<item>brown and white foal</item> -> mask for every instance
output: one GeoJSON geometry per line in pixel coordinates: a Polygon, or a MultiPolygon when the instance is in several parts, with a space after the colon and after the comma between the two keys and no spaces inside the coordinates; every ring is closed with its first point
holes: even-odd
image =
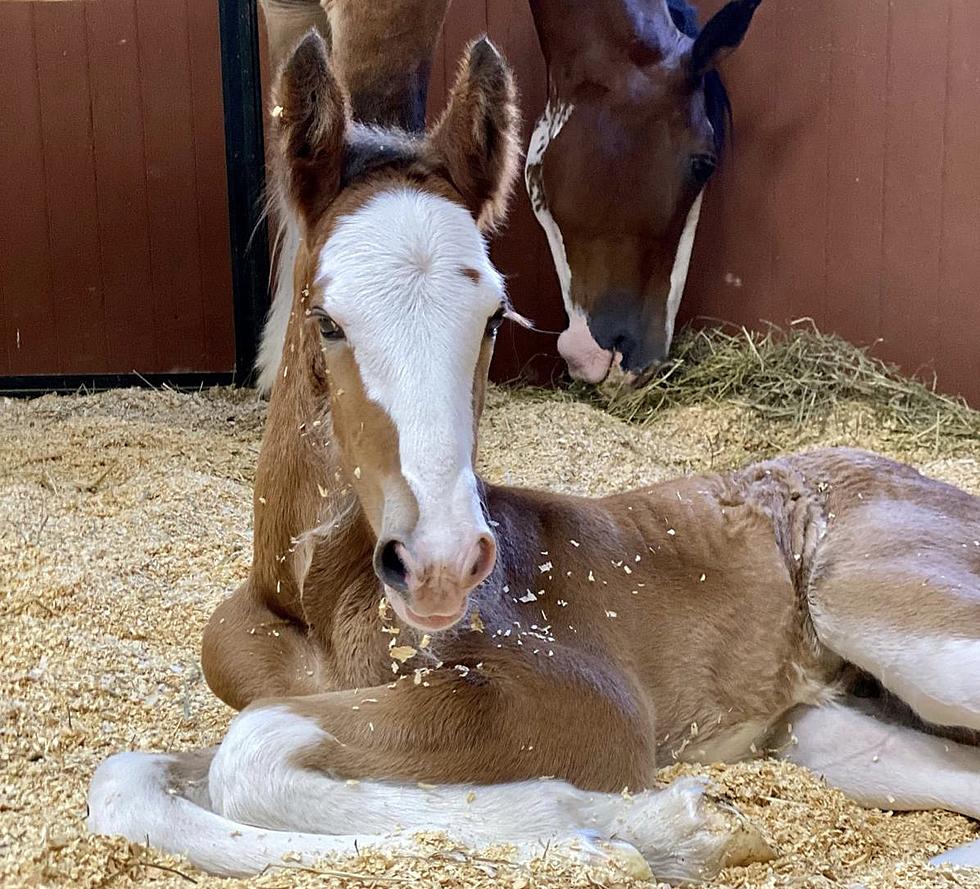
{"type": "MultiPolygon", "coordinates": [[[[498,219],[515,171],[516,112],[510,74],[485,40],[470,49],[442,120],[419,142],[352,125],[319,37],[309,36],[280,75],[277,129],[286,193],[303,222],[292,314],[256,477],[254,563],[246,583],[217,609],[205,631],[203,665],[213,691],[241,712],[217,749],[181,754],[124,753],[104,762],[91,782],[90,827],[185,854],[208,871],[233,874],[375,844],[407,848],[416,829],[441,829],[471,845],[510,840],[524,857],[577,836],[565,853],[672,880],[695,880],[768,852],[760,838],[692,779],[654,790],[658,766],[675,761],[739,760],[767,750],[813,768],[860,802],[899,809],[941,807],[980,818],[980,501],[885,459],[849,451],[818,452],[597,500],[487,485],[474,475],[473,456],[494,332],[509,308],[479,228],[498,219]]],[[[980,850],[966,847],[953,856],[975,862],[980,850]]]]}

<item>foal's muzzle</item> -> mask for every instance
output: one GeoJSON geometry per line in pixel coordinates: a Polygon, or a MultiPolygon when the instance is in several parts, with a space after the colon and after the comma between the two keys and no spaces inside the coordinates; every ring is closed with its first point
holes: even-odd
{"type": "Polygon", "coordinates": [[[375,572],[386,588],[386,594],[398,616],[411,625],[427,631],[445,630],[455,624],[466,614],[469,593],[489,576],[496,562],[496,544],[492,535],[485,531],[464,537],[452,557],[427,555],[424,547],[412,547],[408,542],[392,539],[379,542],[375,549],[373,561],[375,572]]]}

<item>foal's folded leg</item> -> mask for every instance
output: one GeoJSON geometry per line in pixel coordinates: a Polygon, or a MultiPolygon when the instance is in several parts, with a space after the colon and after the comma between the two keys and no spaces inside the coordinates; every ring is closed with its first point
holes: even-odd
{"type": "MultiPolygon", "coordinates": [[[[535,726],[532,706],[516,720],[494,711],[507,696],[492,693],[481,703],[472,698],[487,686],[469,686],[456,675],[425,690],[404,683],[356,692],[341,692],[253,705],[237,717],[210,767],[209,790],[214,812],[232,820],[283,830],[317,834],[360,833],[378,835],[399,831],[437,830],[475,848],[505,840],[526,851],[579,836],[590,859],[598,847],[618,868],[636,873],[639,850],[658,878],[685,882],[711,877],[723,866],[772,857],[762,838],[731,809],[709,798],[701,781],[678,781],[666,790],[614,795],[581,789],[569,782],[535,777],[567,763],[567,751],[580,744],[573,724],[562,728],[550,750],[538,733],[546,729],[555,735],[555,726],[535,726]],[[614,847],[587,844],[590,834],[601,843],[620,841],[614,847]]],[[[583,697],[576,702],[584,726],[590,717],[608,717],[600,705],[583,697]]],[[[602,750],[586,751],[587,755],[607,757],[618,748],[615,741],[602,750]]]]}

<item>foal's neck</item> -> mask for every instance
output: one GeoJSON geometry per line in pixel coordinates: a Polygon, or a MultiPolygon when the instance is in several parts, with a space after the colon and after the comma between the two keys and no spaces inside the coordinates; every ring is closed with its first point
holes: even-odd
{"type": "MultiPolygon", "coordinates": [[[[306,620],[307,608],[304,596],[307,577],[314,562],[346,569],[351,558],[362,558],[364,572],[372,572],[370,559],[362,556],[371,549],[367,524],[355,494],[342,472],[329,409],[329,395],[317,342],[305,336],[302,323],[290,323],[280,371],[272,396],[255,480],[253,564],[249,582],[262,595],[295,618],[306,620]]],[[[317,588],[318,600],[336,591],[317,588]]],[[[319,612],[330,603],[320,602],[319,612]]],[[[334,574],[345,575],[347,570],[337,570],[334,574]]]]}

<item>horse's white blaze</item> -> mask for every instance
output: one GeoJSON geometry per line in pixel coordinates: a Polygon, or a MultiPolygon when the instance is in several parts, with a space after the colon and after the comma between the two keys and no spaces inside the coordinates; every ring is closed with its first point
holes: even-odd
{"type": "Polygon", "coordinates": [[[325,310],[342,326],[357,364],[366,394],[387,412],[397,431],[402,473],[418,502],[419,516],[413,544],[430,559],[451,559],[457,555],[461,529],[483,534],[488,531],[478,496],[472,464],[473,438],[473,377],[488,319],[499,308],[504,295],[502,278],[490,262],[487,247],[470,214],[462,207],[442,197],[404,187],[379,193],[354,213],[340,220],[323,249],[318,266],[325,310]],[[476,283],[460,271],[468,267],[480,273],[476,283]]]}
{"type": "Polygon", "coordinates": [[[688,275],[703,199],[703,190],[697,197],[690,210],[679,242],[670,280],[670,289],[667,303],[665,325],[665,347],[669,350],[674,333],[676,317],[680,306],[688,275]]]}
{"type": "Polygon", "coordinates": [[[571,273],[561,232],[548,206],[547,198],[538,182],[534,181],[531,171],[541,165],[550,142],[558,136],[574,109],[571,103],[554,103],[549,100],[543,113],[537,122],[531,137],[525,163],[525,180],[533,210],[539,223],[545,232],[559,280],[564,306],[570,317],[574,311],[571,299],[571,273]]]}

